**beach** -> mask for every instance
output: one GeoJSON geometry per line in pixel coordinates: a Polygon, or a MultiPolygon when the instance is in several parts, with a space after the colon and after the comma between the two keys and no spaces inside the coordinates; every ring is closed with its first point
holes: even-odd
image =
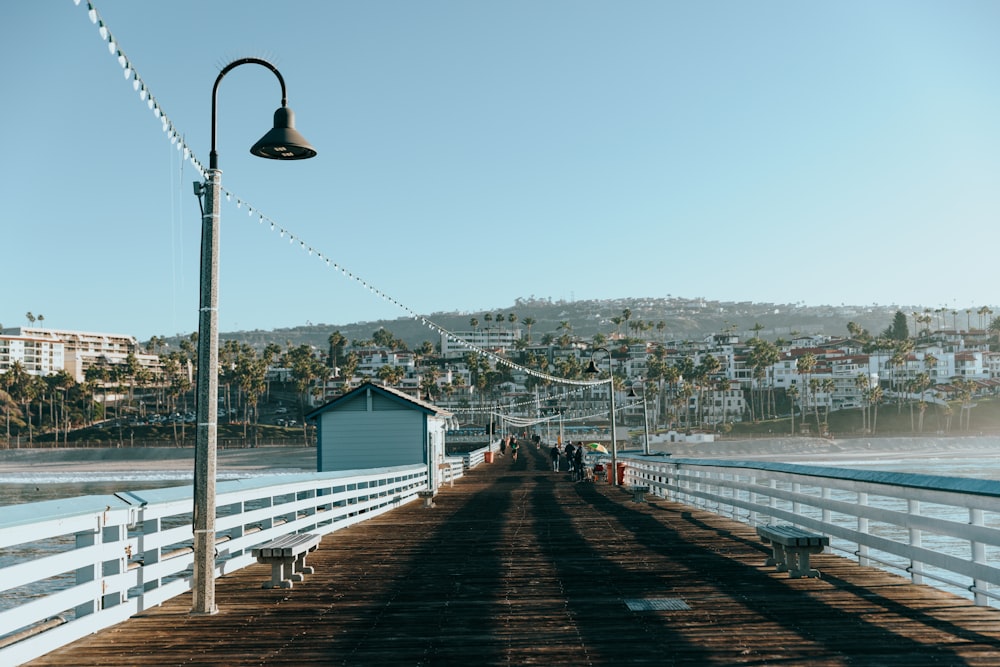
{"type": "MultiPolygon", "coordinates": [[[[833,462],[840,460],[882,459],[959,458],[1000,456],[1000,436],[968,436],[962,437],[928,436],[923,437],[859,438],[838,439],[793,437],[689,443],[652,443],[651,454],[668,454],[675,458],[717,458],[804,463],[812,461],[833,462]]],[[[163,471],[193,472],[194,448],[136,448],[20,449],[0,450],[0,473],[158,472],[163,471]]],[[[316,449],[312,447],[261,447],[241,449],[221,449],[217,451],[217,468],[220,473],[250,472],[254,473],[312,471],[316,470],[316,449]]]]}
{"type": "MultiPolygon", "coordinates": [[[[148,448],[136,447],[132,448],[16,449],[0,450],[0,473],[162,472],[171,471],[194,473],[194,448],[170,448],[164,447],[148,448]]],[[[217,468],[219,472],[281,472],[316,471],[316,449],[311,447],[260,447],[241,449],[221,449],[217,451],[217,468]]]]}

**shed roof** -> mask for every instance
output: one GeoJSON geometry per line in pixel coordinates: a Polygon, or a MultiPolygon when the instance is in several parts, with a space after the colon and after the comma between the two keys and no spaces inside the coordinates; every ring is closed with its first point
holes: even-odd
{"type": "Polygon", "coordinates": [[[358,396],[359,394],[376,393],[390,400],[404,404],[416,410],[444,418],[453,417],[452,413],[431,403],[421,400],[394,388],[375,384],[370,381],[366,381],[353,390],[330,401],[305,415],[305,419],[312,420],[317,418],[324,412],[334,409],[339,405],[358,396]]]}

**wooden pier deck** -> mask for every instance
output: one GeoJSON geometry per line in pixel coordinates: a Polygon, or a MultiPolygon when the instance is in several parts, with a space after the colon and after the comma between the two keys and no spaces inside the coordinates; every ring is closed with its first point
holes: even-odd
{"type": "Polygon", "coordinates": [[[39,666],[312,665],[811,665],[1000,665],[1000,612],[834,555],[813,556],[823,578],[792,580],[763,565],[767,552],[750,527],[654,497],[648,504],[633,503],[625,490],[605,484],[571,483],[566,473],[552,473],[545,453],[523,446],[521,460],[513,464],[508,457],[476,469],[437,496],[434,509],[416,503],[328,536],[309,560],[317,572],[291,590],[261,590],[270,570],[265,566],[250,567],[217,581],[218,615],[191,617],[189,594],[114,627],[54,651],[30,664],[39,666]]]}

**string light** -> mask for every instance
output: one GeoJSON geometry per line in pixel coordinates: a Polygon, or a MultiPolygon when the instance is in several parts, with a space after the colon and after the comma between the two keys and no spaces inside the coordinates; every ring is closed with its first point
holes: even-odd
{"type": "MultiPolygon", "coordinates": [[[[92,1],[87,2],[87,14],[91,23],[97,25],[100,38],[106,42],[109,52],[123,69],[126,81],[131,78],[133,89],[138,92],[139,97],[161,122],[162,130],[183,154],[183,160],[189,160],[202,177],[206,177],[206,170],[186,143],[148,89],[145,83],[99,14],[92,1]]],[[[400,308],[410,317],[452,341],[498,365],[509,367],[536,378],[557,384],[590,387],[606,383],[606,380],[576,380],[554,376],[518,365],[506,358],[470,343],[454,333],[422,316],[333,261],[320,255],[328,267],[340,272],[345,277],[358,283],[376,295],[400,308]]],[[[313,253],[313,248],[300,239],[300,249],[313,253]]],[[[252,217],[255,209],[247,203],[247,215],[252,217]]],[[[271,230],[275,229],[275,221],[267,218],[271,230]]],[[[289,232],[290,245],[296,240],[296,236],[289,232]]],[[[236,207],[241,209],[243,201],[237,197],[236,207]]],[[[225,191],[226,200],[231,201],[233,194],[225,191]]],[[[260,225],[266,217],[258,211],[260,225]]],[[[280,228],[280,238],[286,234],[285,228],[280,228]]],[[[73,0],[78,7],[81,0],[73,0]]]]}

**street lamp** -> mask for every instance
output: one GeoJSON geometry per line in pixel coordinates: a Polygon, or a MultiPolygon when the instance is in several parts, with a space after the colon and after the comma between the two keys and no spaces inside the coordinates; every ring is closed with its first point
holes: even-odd
{"type": "MultiPolygon", "coordinates": [[[[645,455],[650,455],[649,440],[648,417],[646,397],[646,387],[643,383],[642,399],[643,417],[644,446],[643,449],[645,455]]],[[[631,398],[635,398],[639,396],[635,393],[635,384],[633,383],[630,387],[629,393],[626,395],[631,398]]]]}
{"type": "Polygon", "coordinates": [[[294,113],[287,107],[285,82],[276,68],[267,61],[256,58],[244,58],[228,63],[219,74],[212,89],[210,166],[205,183],[195,183],[195,193],[202,205],[202,221],[200,267],[200,303],[199,307],[197,397],[196,417],[197,425],[195,457],[193,511],[194,546],[192,614],[215,614],[218,610],[215,603],[215,505],[218,373],[218,266],[220,231],[221,172],[216,149],[216,125],[217,91],[222,78],[235,67],[246,64],[258,64],[270,69],[278,79],[281,89],[281,106],[274,114],[274,127],[250,148],[252,154],[264,158],[284,160],[313,158],[317,151],[294,129],[294,113]]]}
{"type": "Polygon", "coordinates": [[[609,349],[605,347],[597,347],[592,351],[590,362],[584,372],[594,374],[599,374],[600,372],[595,363],[593,357],[596,352],[601,351],[606,352],[609,364],[609,375],[610,413],[610,427],[612,451],[612,484],[617,485],[618,481],[617,458],[617,446],[615,420],[615,411],[614,382],[611,353],[609,349]]]}

